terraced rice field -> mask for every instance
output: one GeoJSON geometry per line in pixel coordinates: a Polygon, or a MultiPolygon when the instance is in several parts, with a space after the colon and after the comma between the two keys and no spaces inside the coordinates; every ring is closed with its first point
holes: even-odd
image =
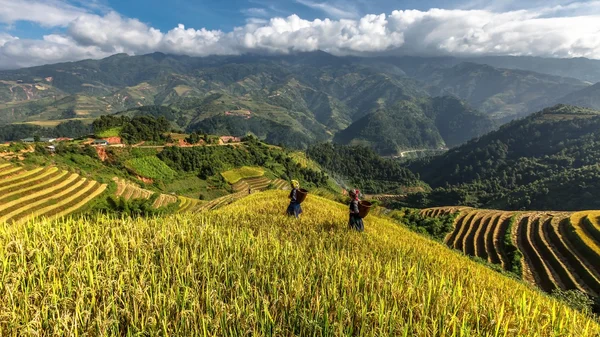
{"type": "Polygon", "coordinates": [[[201,206],[202,206],[203,202],[197,199],[187,198],[188,197],[179,196],[178,198],[180,202],[178,212],[182,213],[187,212],[194,212],[199,211],[201,206]]]}
{"type": "Polygon", "coordinates": [[[289,183],[282,179],[278,179],[272,180],[266,177],[256,177],[252,178],[242,179],[232,185],[232,189],[236,192],[247,192],[249,188],[253,191],[263,191],[267,189],[271,186],[275,189],[284,190],[290,190],[289,183]]]}
{"type": "Polygon", "coordinates": [[[203,211],[214,210],[219,208],[230,204],[248,195],[247,191],[243,191],[232,194],[227,195],[210,201],[196,208],[197,211],[203,211]]]}
{"type": "Polygon", "coordinates": [[[600,297],[600,211],[589,211],[573,213],[565,212],[510,212],[494,210],[473,209],[466,207],[443,207],[422,210],[421,215],[435,217],[456,212],[460,213],[455,222],[454,230],[445,237],[445,244],[468,255],[475,256],[501,266],[506,270],[511,270],[512,249],[516,248],[522,255],[521,264],[522,278],[548,292],[558,289],[567,290],[580,290],[596,298],[600,297]],[[512,248],[505,245],[512,244],[512,248]]]}
{"type": "MultiPolygon", "coordinates": [[[[126,200],[143,199],[150,199],[156,192],[144,189],[128,181],[116,177],[112,179],[116,182],[117,186],[116,196],[122,198],[126,200]]],[[[158,208],[162,207],[167,206],[178,201],[178,197],[174,195],[160,194],[153,204],[153,208],[158,208]]]]}
{"type": "Polygon", "coordinates": [[[375,200],[383,203],[388,202],[395,201],[403,199],[406,195],[396,195],[384,194],[380,194],[378,195],[367,195],[366,194],[365,199],[370,200],[375,200]]]}
{"type": "Polygon", "coordinates": [[[276,179],[272,181],[272,186],[275,188],[273,189],[282,190],[290,190],[290,183],[284,180],[280,179],[276,179]]]}
{"type": "Polygon", "coordinates": [[[40,217],[55,218],[65,216],[78,210],[105,191],[106,185],[81,177],[77,174],[61,170],[55,167],[43,168],[37,168],[30,170],[25,170],[24,168],[8,164],[0,164],[0,223],[22,223],[34,217],[40,217]]]}

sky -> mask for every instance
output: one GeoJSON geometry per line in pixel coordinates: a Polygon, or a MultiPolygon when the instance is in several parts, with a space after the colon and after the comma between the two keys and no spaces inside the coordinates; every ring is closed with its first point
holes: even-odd
{"type": "Polygon", "coordinates": [[[134,55],[155,52],[192,56],[229,55],[252,53],[283,54],[321,50],[337,55],[357,55],[362,56],[395,55],[448,56],[522,55],[550,57],[583,57],[600,59],[600,0],[579,1],[531,0],[420,0],[211,0],[0,0],[0,70],[92,58],[97,59],[120,53],[134,55]]]}

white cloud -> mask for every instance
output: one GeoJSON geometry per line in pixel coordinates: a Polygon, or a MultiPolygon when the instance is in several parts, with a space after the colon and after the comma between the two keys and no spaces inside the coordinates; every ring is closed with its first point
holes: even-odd
{"type": "Polygon", "coordinates": [[[296,0],[296,2],[308,7],[315,9],[320,10],[324,12],[328,15],[334,18],[355,18],[359,16],[355,8],[347,2],[344,3],[345,10],[342,7],[329,2],[324,2],[320,3],[309,0],[296,0]]]}
{"type": "MultiPolygon", "coordinates": [[[[550,7],[536,10],[521,10],[498,13],[486,10],[451,10],[433,9],[426,11],[410,10],[393,12],[389,15],[367,15],[357,20],[347,19],[334,20],[328,19],[305,20],[296,15],[283,18],[279,17],[268,20],[249,20],[246,25],[227,32],[218,30],[196,29],[180,25],[168,31],[163,32],[135,19],[123,17],[113,11],[103,15],[83,13],[68,22],[65,33],[48,35],[41,40],[18,39],[6,34],[0,36],[0,68],[10,68],[89,58],[99,58],[116,53],[142,54],[155,51],[196,56],[236,54],[250,52],[287,53],[298,51],[324,50],[337,55],[375,55],[382,54],[441,55],[471,56],[476,55],[532,55],[556,57],[579,57],[600,58],[600,15],[562,17],[554,15],[557,11],[563,13],[565,8],[550,7]]],[[[583,7],[572,6],[567,10],[578,10],[583,7]]]]}
{"type": "Polygon", "coordinates": [[[1,47],[5,44],[10,41],[13,41],[17,39],[17,38],[5,33],[0,33],[0,47],[1,47]]]}
{"type": "Polygon", "coordinates": [[[266,17],[268,16],[268,12],[267,9],[263,8],[246,8],[241,11],[244,15],[252,17],[266,17]]]}
{"type": "Polygon", "coordinates": [[[0,22],[10,24],[19,21],[29,21],[41,24],[43,26],[64,26],[81,15],[87,12],[85,9],[71,5],[63,1],[57,0],[23,0],[19,1],[13,0],[0,0],[0,22]]]}

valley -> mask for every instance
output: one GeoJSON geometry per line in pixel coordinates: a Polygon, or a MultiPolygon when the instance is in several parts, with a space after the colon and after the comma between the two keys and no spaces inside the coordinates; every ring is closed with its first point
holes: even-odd
{"type": "Polygon", "coordinates": [[[250,56],[193,58],[156,53],[136,56],[116,55],[103,59],[51,65],[0,72],[0,124],[25,123],[49,127],[67,121],[81,121],[89,123],[100,116],[115,113],[132,117],[138,114],[159,113],[168,119],[172,127],[180,131],[239,136],[251,133],[268,143],[303,149],[315,143],[333,140],[340,143],[366,145],[385,155],[398,155],[403,151],[417,148],[436,149],[443,147],[455,147],[484,134],[513,119],[522,117],[558,102],[596,106],[592,100],[584,98],[592,90],[589,83],[576,79],[522,70],[497,68],[486,64],[423,58],[372,58],[338,57],[320,51],[283,56],[250,56]]]}

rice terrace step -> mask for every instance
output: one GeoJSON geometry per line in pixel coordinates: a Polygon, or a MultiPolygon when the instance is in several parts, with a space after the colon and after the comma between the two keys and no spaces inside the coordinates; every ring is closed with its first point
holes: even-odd
{"type": "Polygon", "coordinates": [[[55,167],[37,168],[27,170],[20,166],[9,164],[0,164],[0,223],[22,223],[36,217],[57,218],[70,214],[82,208],[91,201],[106,191],[107,185],[81,177],[77,174],[62,170],[55,167]]]}
{"type": "Polygon", "coordinates": [[[466,207],[439,207],[421,210],[421,215],[429,217],[437,217],[450,214],[457,214],[454,224],[454,230],[446,236],[445,244],[450,247],[500,266],[505,270],[514,272],[518,271],[524,280],[550,293],[556,289],[567,290],[579,290],[594,297],[600,296],[600,211],[564,212],[540,211],[527,211],[517,212],[477,209],[466,207]]]}

